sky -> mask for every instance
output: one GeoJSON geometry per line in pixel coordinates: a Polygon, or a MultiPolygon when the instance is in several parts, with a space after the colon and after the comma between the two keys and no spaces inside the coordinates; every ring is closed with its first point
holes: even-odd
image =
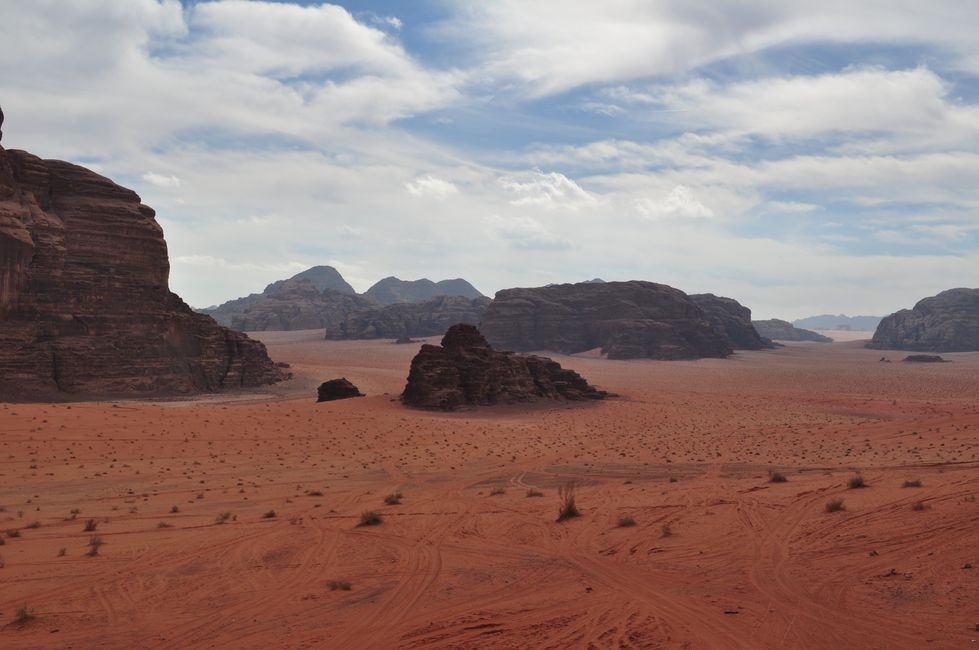
{"type": "Polygon", "coordinates": [[[560,0],[295,2],[139,0],[0,0],[0,102],[5,114],[3,146],[85,165],[136,191],[156,212],[169,246],[172,289],[198,308],[260,290],[268,283],[320,263],[334,266],[361,292],[382,277],[466,278],[488,296],[503,288],[585,280],[647,280],[736,298],[761,318],[796,318],[818,313],[887,314],[947,288],[979,285],[979,5],[971,0],[755,1],[560,0]]]}

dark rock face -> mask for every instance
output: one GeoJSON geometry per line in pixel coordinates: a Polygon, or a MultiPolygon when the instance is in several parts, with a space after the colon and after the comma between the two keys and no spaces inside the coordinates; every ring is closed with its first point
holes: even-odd
{"type": "Polygon", "coordinates": [[[579,375],[544,357],[519,355],[493,350],[475,326],[461,324],[452,326],[443,338],[441,346],[423,345],[412,362],[406,387],[401,400],[407,405],[420,408],[452,410],[467,406],[516,403],[540,399],[578,400],[603,399],[609,395],[591,386],[579,375]]]}
{"type": "Polygon", "coordinates": [[[827,343],[833,341],[833,339],[808,330],[797,328],[790,323],[786,321],[778,319],[770,319],[751,321],[759,335],[765,338],[780,341],[806,341],[827,343]]]}
{"type": "Polygon", "coordinates": [[[536,288],[509,289],[498,292],[484,315],[480,327],[492,345],[500,349],[521,351],[550,350],[571,354],[599,348],[611,359],[647,358],[662,359],[692,359],[704,357],[725,357],[733,352],[726,335],[715,328],[704,310],[682,291],[664,285],[641,281],[567,284],[536,288]]]}
{"type": "Polygon", "coordinates": [[[751,316],[751,310],[733,299],[712,294],[695,294],[689,296],[697,305],[701,307],[716,329],[724,332],[732,348],[739,350],[754,350],[767,349],[773,347],[770,342],[762,338],[752,325],[751,316]]]}
{"type": "MultiPolygon", "coordinates": [[[[332,266],[316,266],[297,274],[291,278],[274,282],[268,285],[262,293],[256,293],[228,301],[218,306],[214,306],[198,310],[199,312],[212,316],[218,323],[227,327],[234,327],[235,319],[243,319],[246,312],[253,306],[263,301],[263,298],[289,291],[292,281],[307,281],[321,293],[328,290],[348,295],[354,295],[355,291],[332,266]]],[[[296,326],[290,329],[301,329],[296,326]]]]}
{"type": "Polygon", "coordinates": [[[460,278],[435,282],[425,278],[412,281],[404,281],[392,276],[378,281],[363,294],[381,305],[427,301],[437,296],[459,296],[472,299],[485,297],[467,281],[460,278]]]}
{"type": "Polygon", "coordinates": [[[210,317],[194,313],[168,286],[169,265],[166,244],[153,210],[141,203],[138,195],[87,169],[61,161],[44,160],[25,152],[0,150],[0,399],[55,399],[66,396],[91,397],[180,394],[262,385],[283,379],[286,375],[272,364],[262,343],[218,326],[210,317]]]}
{"type": "Polygon", "coordinates": [[[326,328],[328,332],[337,330],[351,311],[374,306],[373,302],[355,294],[343,293],[329,289],[320,291],[308,279],[279,282],[270,293],[261,295],[240,313],[232,318],[231,326],[238,331],[283,331],[326,328]]]}
{"type": "Polygon", "coordinates": [[[353,311],[335,328],[327,328],[326,339],[361,339],[426,337],[444,334],[452,324],[478,324],[490,301],[486,298],[469,299],[462,297],[440,296],[422,303],[402,303],[353,311]]]}
{"type": "Polygon", "coordinates": [[[901,310],[882,319],[868,347],[875,349],[890,349],[931,352],[979,351],[979,289],[958,288],[945,291],[920,301],[911,309],[901,310]]]}
{"type": "Polygon", "coordinates": [[[916,355],[909,355],[903,359],[904,362],[923,363],[935,363],[946,362],[941,356],[935,355],[918,354],[916,355]]]}
{"type": "Polygon", "coordinates": [[[340,378],[327,381],[321,384],[318,389],[318,395],[317,402],[331,401],[364,396],[354,384],[345,378],[340,378]]]}

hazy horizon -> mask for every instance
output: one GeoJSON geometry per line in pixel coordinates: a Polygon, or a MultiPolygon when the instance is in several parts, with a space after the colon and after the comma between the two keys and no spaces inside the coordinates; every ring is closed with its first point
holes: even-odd
{"type": "Polygon", "coordinates": [[[824,313],[885,315],[948,288],[979,285],[979,96],[978,5],[960,2],[826,2],[811,10],[778,2],[720,2],[703,9],[676,2],[620,1],[606,4],[415,2],[199,2],[111,0],[89,5],[40,0],[6,8],[0,30],[0,103],[6,115],[2,146],[83,164],[136,191],[156,210],[170,249],[171,287],[193,306],[216,305],[318,264],[334,265],[359,292],[389,274],[405,279],[463,277],[490,297],[498,289],[591,279],[641,279],[736,298],[759,318],[794,319],[824,313]]]}

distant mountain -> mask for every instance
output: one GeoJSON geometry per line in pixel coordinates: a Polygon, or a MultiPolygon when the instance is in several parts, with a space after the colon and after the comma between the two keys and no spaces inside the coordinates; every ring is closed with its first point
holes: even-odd
{"type": "Polygon", "coordinates": [[[824,314],[795,320],[792,324],[797,327],[809,329],[866,331],[875,331],[883,317],[873,316],[860,316],[850,317],[842,314],[838,315],[824,314]]]}
{"type": "MultiPolygon", "coordinates": [[[[312,267],[293,276],[289,280],[307,280],[321,292],[328,289],[351,295],[356,293],[353,287],[347,283],[340,273],[334,267],[321,265],[312,267]]],[[[263,293],[268,294],[272,292],[288,280],[281,280],[267,286],[263,293]]]]}
{"type": "Polygon", "coordinates": [[[767,320],[756,320],[751,322],[759,335],[765,338],[778,341],[805,341],[820,342],[824,343],[833,341],[833,339],[808,330],[795,327],[789,322],[777,319],[771,319],[767,320]]]}
{"type": "Polygon", "coordinates": [[[371,298],[382,305],[386,305],[427,301],[437,296],[459,296],[471,299],[485,297],[467,281],[460,278],[434,282],[426,278],[412,281],[405,281],[391,275],[379,281],[365,292],[364,296],[371,298]]]}
{"type": "MultiPolygon", "coordinates": [[[[392,276],[381,280],[363,294],[357,294],[336,269],[329,266],[315,266],[289,278],[271,283],[263,291],[196,311],[212,316],[218,323],[240,331],[286,330],[327,328],[327,338],[371,337],[358,331],[357,325],[368,326],[352,320],[350,334],[339,334],[339,328],[351,313],[358,312],[364,317],[381,306],[426,302],[440,296],[465,298],[469,301],[486,298],[464,279],[452,279],[436,282],[426,279],[407,282],[392,276]]],[[[418,314],[426,314],[426,308],[409,312],[384,312],[382,320],[388,328],[393,327],[389,321],[401,319],[410,323],[433,320],[434,316],[424,318],[418,314]]],[[[427,309],[438,313],[438,318],[449,318],[452,311],[440,303],[427,309]]],[[[409,326],[410,336],[425,336],[414,332],[417,328],[409,326]]],[[[458,322],[474,320],[471,315],[458,322]]],[[[447,329],[440,324],[438,334],[447,329]]],[[[486,306],[480,304],[479,315],[486,306]]]]}
{"type": "Polygon", "coordinates": [[[329,290],[346,295],[356,295],[355,290],[348,284],[337,270],[329,266],[314,266],[287,279],[274,282],[268,285],[262,293],[256,293],[228,301],[220,305],[196,310],[199,312],[212,316],[219,324],[236,329],[235,320],[239,318],[239,324],[248,320],[242,321],[247,311],[267,297],[277,294],[289,283],[299,282],[308,283],[320,292],[329,290]]]}

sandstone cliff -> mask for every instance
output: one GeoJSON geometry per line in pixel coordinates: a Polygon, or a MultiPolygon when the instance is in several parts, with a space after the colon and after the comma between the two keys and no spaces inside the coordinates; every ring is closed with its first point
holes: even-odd
{"type": "Polygon", "coordinates": [[[547,358],[494,351],[476,327],[469,325],[453,325],[444,336],[440,346],[424,345],[413,360],[402,399],[405,404],[420,408],[451,410],[466,406],[505,404],[543,399],[574,400],[604,399],[608,394],[591,386],[578,374],[547,358]]]}
{"type": "Polygon", "coordinates": [[[209,317],[195,313],[168,288],[169,265],[166,244],[153,210],[142,204],[136,193],[84,168],[65,162],[41,159],[27,152],[0,149],[0,399],[57,399],[61,397],[182,394],[261,385],[282,379],[284,374],[271,363],[263,344],[219,326],[209,317]]]}
{"type": "Polygon", "coordinates": [[[398,339],[442,335],[454,324],[478,324],[490,301],[486,298],[469,299],[462,297],[441,296],[419,303],[402,303],[356,310],[349,313],[337,328],[327,328],[326,339],[368,339],[387,338],[398,339]]]}
{"type": "Polygon", "coordinates": [[[666,359],[691,359],[705,357],[725,357],[733,352],[726,333],[717,330],[704,310],[686,294],[669,286],[641,281],[618,282],[566,284],[535,288],[508,289],[498,292],[484,315],[480,328],[492,345],[499,349],[520,351],[551,350],[571,354],[599,348],[611,359],[643,358],[666,359]]]}
{"type": "Polygon", "coordinates": [[[929,352],[979,351],[979,289],[958,288],[944,291],[932,297],[922,299],[910,310],[904,309],[882,319],[868,347],[876,349],[892,349],[929,352]]]}
{"type": "Polygon", "coordinates": [[[697,305],[701,307],[716,329],[724,333],[733,349],[740,350],[756,350],[772,348],[771,342],[762,337],[753,326],[751,319],[751,310],[733,299],[712,294],[695,294],[689,296],[697,305]]]}

